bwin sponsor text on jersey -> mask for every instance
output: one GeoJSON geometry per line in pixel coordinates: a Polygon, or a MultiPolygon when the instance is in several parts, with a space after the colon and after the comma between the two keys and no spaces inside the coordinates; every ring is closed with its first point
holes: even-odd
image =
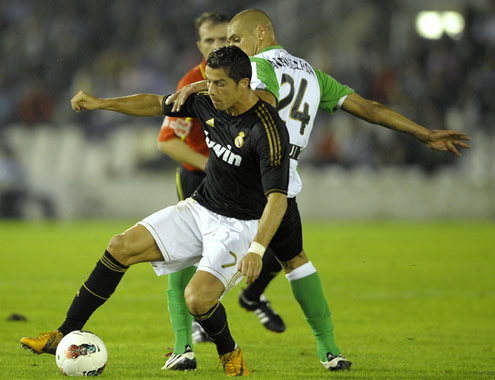
{"type": "Polygon", "coordinates": [[[241,166],[242,157],[232,152],[231,149],[232,147],[228,144],[226,148],[220,144],[213,141],[208,137],[208,132],[204,130],[205,134],[205,140],[208,148],[213,150],[217,157],[221,158],[225,162],[231,165],[237,166],[241,166]]]}

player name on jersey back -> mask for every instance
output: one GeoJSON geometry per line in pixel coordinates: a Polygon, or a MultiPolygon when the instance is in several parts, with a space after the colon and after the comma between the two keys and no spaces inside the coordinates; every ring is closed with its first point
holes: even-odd
{"type": "Polygon", "coordinates": [[[315,76],[314,71],[310,64],[303,60],[295,57],[288,58],[284,57],[277,57],[273,58],[264,58],[271,63],[274,68],[280,68],[284,67],[296,70],[300,70],[304,71],[309,74],[315,76]]]}

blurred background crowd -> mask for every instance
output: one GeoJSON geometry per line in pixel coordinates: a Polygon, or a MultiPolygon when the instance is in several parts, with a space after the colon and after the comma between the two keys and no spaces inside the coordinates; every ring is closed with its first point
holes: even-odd
{"type": "MultiPolygon", "coordinates": [[[[262,8],[272,17],[279,42],[290,52],[304,58],[363,96],[383,103],[430,129],[454,129],[464,131],[474,138],[472,150],[459,159],[452,155],[431,152],[413,138],[367,124],[343,112],[332,115],[319,115],[310,145],[301,158],[301,169],[320,178],[331,177],[329,188],[337,181],[351,189],[353,181],[366,183],[364,192],[378,191],[374,181],[392,172],[398,187],[405,183],[401,173],[415,183],[427,183],[440,176],[447,185],[440,191],[449,192],[455,186],[475,186],[488,201],[478,206],[481,213],[434,214],[441,217],[493,217],[495,213],[492,198],[495,182],[494,131],[495,117],[495,3],[491,0],[432,0],[428,1],[386,0],[351,1],[337,0],[208,1],[204,0],[88,0],[83,2],[74,0],[0,0],[0,217],[59,218],[133,216],[149,206],[141,198],[164,199],[153,210],[176,201],[173,187],[175,163],[157,150],[156,141],[161,119],[134,119],[106,112],[73,113],[69,101],[80,88],[101,97],[121,96],[140,92],[171,93],[183,74],[199,62],[201,57],[196,47],[193,22],[202,12],[216,10],[230,16],[246,8],[262,8]],[[428,39],[418,35],[415,25],[417,14],[423,10],[457,11],[464,19],[463,29],[455,35],[442,34],[438,39],[428,39]],[[101,193],[129,189],[133,182],[136,186],[111,208],[101,193]]],[[[305,189],[318,186],[309,178],[305,189]]]]}

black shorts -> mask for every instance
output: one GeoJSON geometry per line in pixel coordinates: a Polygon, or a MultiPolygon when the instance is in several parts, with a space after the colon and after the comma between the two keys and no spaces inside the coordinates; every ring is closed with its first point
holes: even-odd
{"type": "Polygon", "coordinates": [[[269,246],[279,261],[289,261],[298,255],[303,249],[301,220],[297,203],[295,198],[288,198],[288,205],[286,213],[283,218],[280,226],[273,238],[269,246]]]}
{"type": "Polygon", "coordinates": [[[179,200],[183,200],[191,196],[205,177],[207,173],[200,171],[190,171],[186,169],[181,165],[177,170],[176,185],[177,193],[179,200]]]}

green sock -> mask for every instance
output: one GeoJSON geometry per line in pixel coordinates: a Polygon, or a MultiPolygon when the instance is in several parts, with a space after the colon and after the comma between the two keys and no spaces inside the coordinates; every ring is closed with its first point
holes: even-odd
{"type": "Polygon", "coordinates": [[[169,286],[167,291],[168,299],[168,306],[172,328],[175,336],[174,353],[179,354],[184,353],[186,344],[192,346],[191,328],[193,318],[186,305],[184,295],[184,291],[188,283],[195,273],[197,268],[193,266],[177,272],[169,274],[168,277],[169,286]]]}
{"type": "Polygon", "coordinates": [[[320,280],[318,273],[314,273],[310,275],[290,282],[294,296],[299,303],[305,315],[307,321],[310,326],[317,341],[317,349],[318,355],[322,361],[327,361],[327,351],[334,355],[339,354],[340,351],[335,342],[333,331],[333,324],[331,320],[331,314],[328,305],[324,296],[320,280]]]}

